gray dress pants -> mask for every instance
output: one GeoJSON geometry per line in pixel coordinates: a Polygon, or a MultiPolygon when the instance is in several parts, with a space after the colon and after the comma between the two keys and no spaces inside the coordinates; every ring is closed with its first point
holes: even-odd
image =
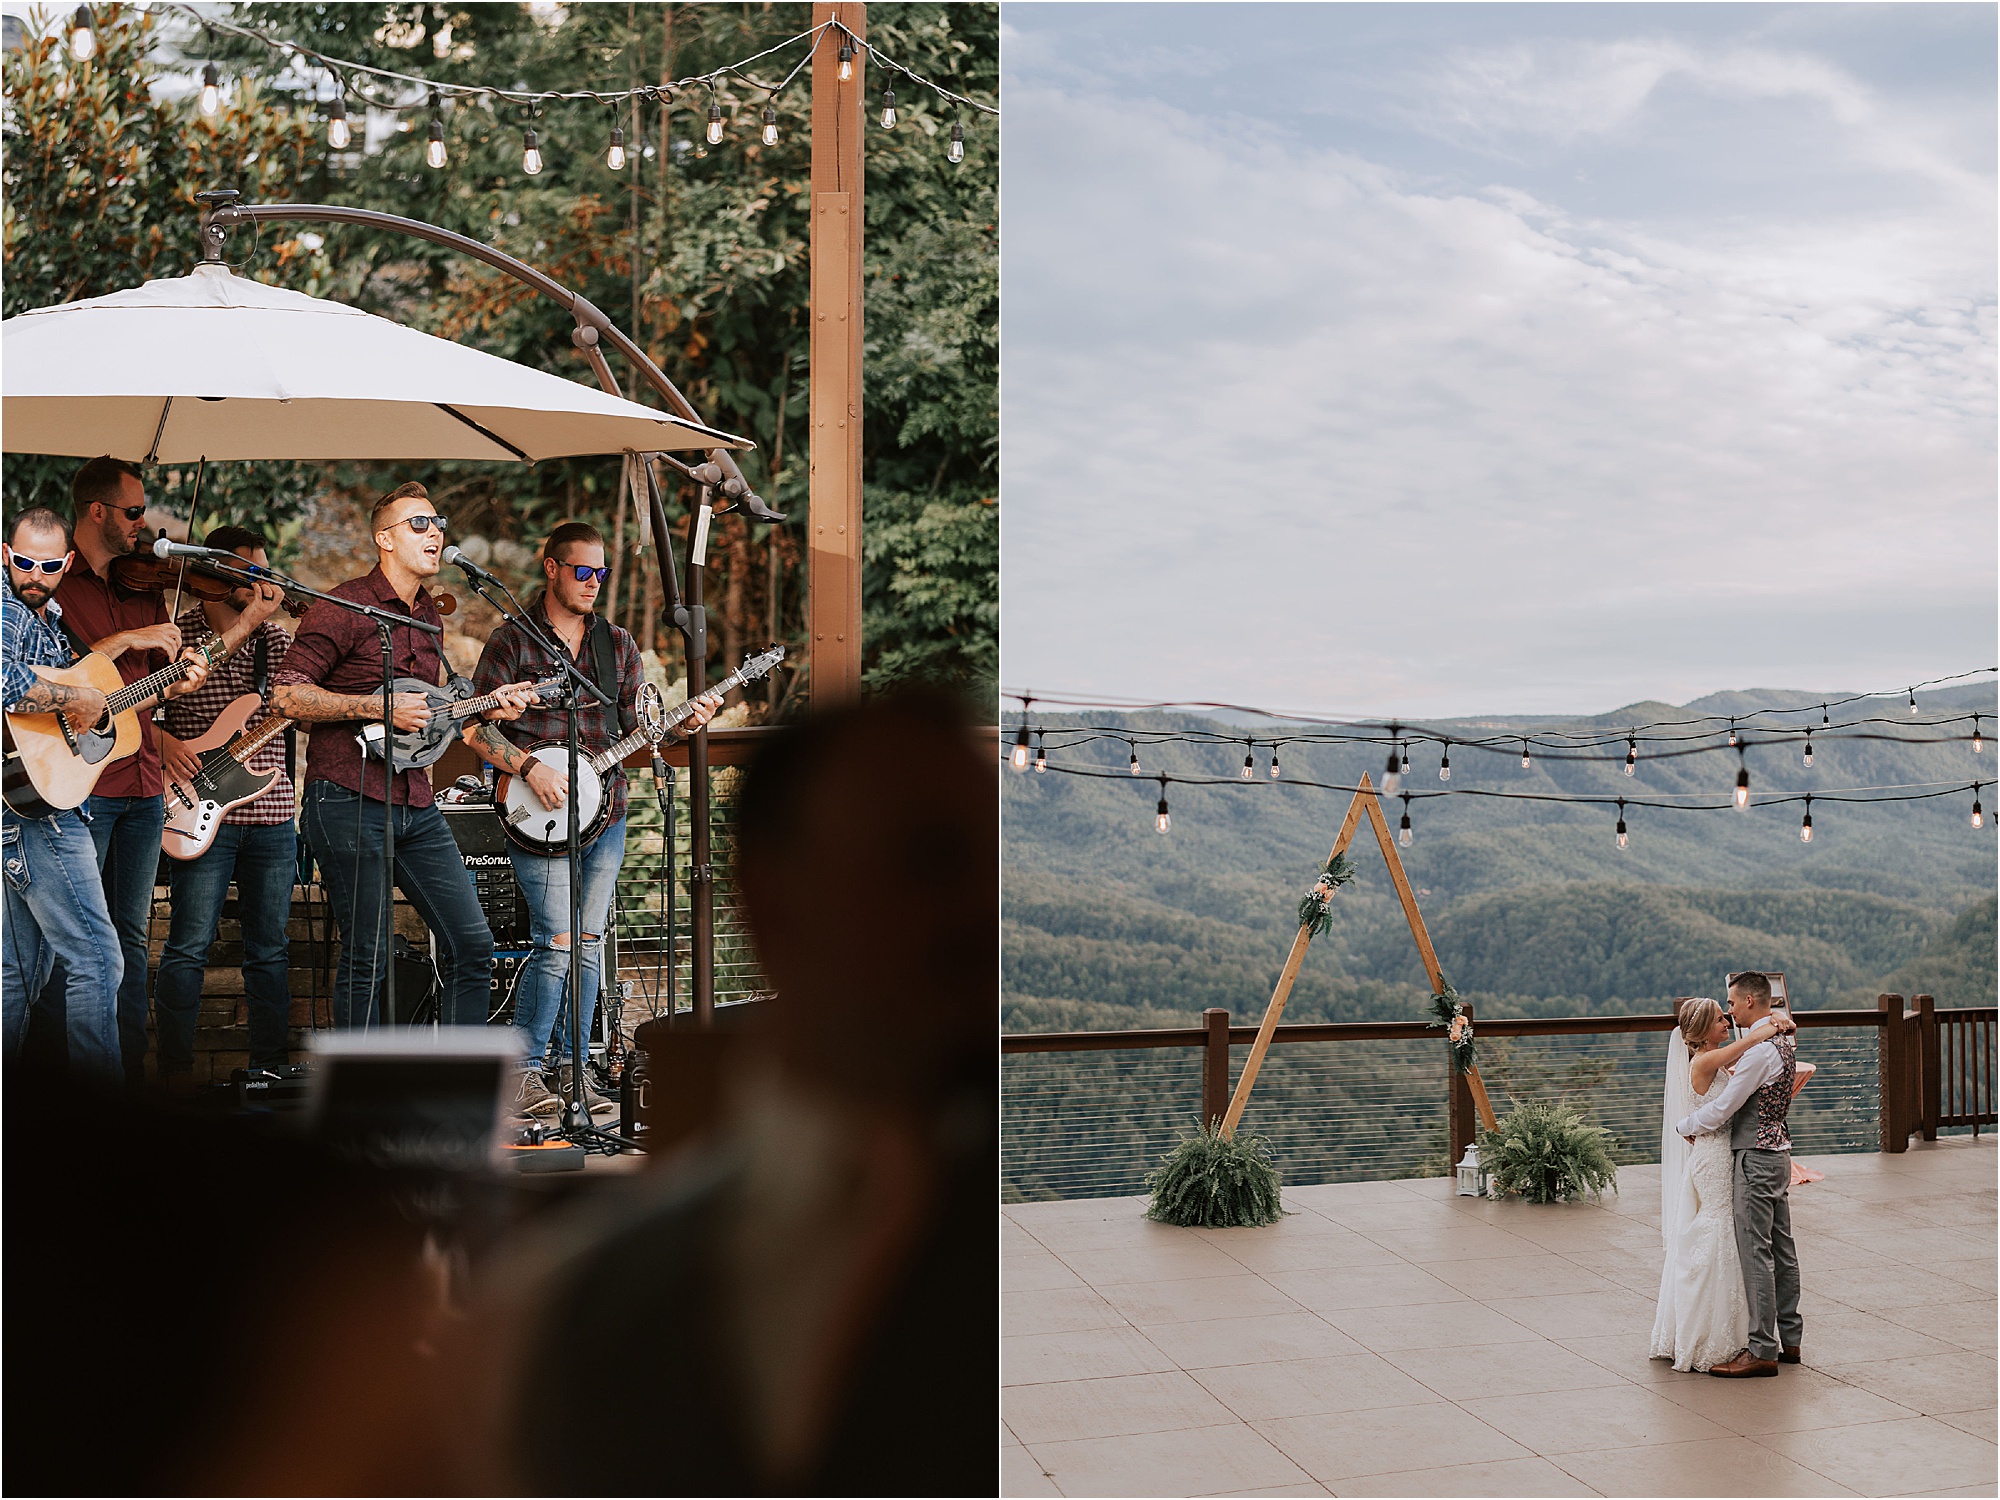
{"type": "Polygon", "coordinates": [[[1776,1360],[1782,1347],[1799,1347],[1802,1342],[1799,1266],[1789,1221],[1790,1155],[1785,1152],[1742,1148],[1734,1153],[1734,1227],[1749,1311],[1749,1351],[1755,1358],[1776,1360]]]}

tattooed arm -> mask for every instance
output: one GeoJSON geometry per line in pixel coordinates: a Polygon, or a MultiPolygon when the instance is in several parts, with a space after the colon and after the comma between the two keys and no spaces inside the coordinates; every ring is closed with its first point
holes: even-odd
{"type": "Polygon", "coordinates": [[[462,732],[462,738],[467,745],[500,770],[512,774],[520,774],[524,768],[534,763],[531,757],[508,740],[495,723],[483,720],[473,720],[462,732]]]}
{"type": "Polygon", "coordinates": [[[81,734],[103,718],[106,707],[106,696],[94,688],[73,686],[39,679],[27,687],[18,700],[9,706],[10,711],[28,713],[60,713],[67,719],[73,732],[81,734]]]}
{"type": "MultiPolygon", "coordinates": [[[[308,682],[276,685],[272,692],[272,711],[299,723],[356,721],[379,722],[382,717],[382,700],[380,694],[354,695],[335,693],[308,682]]],[[[428,701],[421,693],[397,692],[392,695],[393,725],[398,730],[420,730],[428,723],[430,712],[428,701]]]]}

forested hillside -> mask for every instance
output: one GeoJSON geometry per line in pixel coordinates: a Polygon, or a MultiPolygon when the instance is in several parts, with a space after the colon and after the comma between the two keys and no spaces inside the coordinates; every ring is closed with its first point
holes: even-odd
{"type": "MultiPolygon", "coordinates": [[[[1630,847],[1616,848],[1612,809],[1459,797],[1415,801],[1413,846],[1400,851],[1448,977],[1487,1015],[1650,1011],[1674,995],[1718,992],[1730,968],[1783,969],[1800,1007],[1867,1005],[1879,990],[1935,993],[1941,1006],[1995,1003],[1993,826],[1970,828],[1968,791],[1928,801],[1870,806],[1816,802],[1814,842],[1800,842],[1798,803],[1735,813],[1632,809],[1630,847]]],[[[1145,772],[1233,778],[1252,740],[1259,774],[1251,784],[1172,786],[1172,832],[1153,831],[1154,779],[1023,773],[1006,778],[1005,1006],[1009,1030],[1186,1023],[1213,1004],[1245,1017],[1260,1013],[1296,925],[1296,903],[1331,844],[1349,797],[1298,784],[1381,774],[1377,747],[1286,745],[1280,780],[1265,775],[1270,736],[1298,727],[1244,723],[1236,745],[1141,744],[1145,772]]],[[[1419,1015],[1427,988],[1382,861],[1364,832],[1356,847],[1359,878],[1336,898],[1333,931],[1313,945],[1287,1013],[1290,1019],[1388,1019],[1419,1015]]],[[[1757,794],[1968,783],[1991,766],[1967,744],[1821,738],[1807,769],[1796,745],[1750,735],[1744,756],[1757,794]]],[[[1470,788],[1636,797],[1727,795],[1739,762],[1734,752],[1642,761],[1628,779],[1615,756],[1595,763],[1482,752],[1455,744],[1453,791],[1470,788]]],[[[1050,729],[1093,723],[1110,733],[1051,753],[1052,764],[1123,772],[1131,749],[1116,731],[1219,727],[1196,715],[1036,717],[1050,729]]],[[[1705,712],[1741,713],[1820,700],[1816,693],[1726,693],[1679,708],[1649,702],[1562,726],[1606,729],[1705,712]]],[[[1921,696],[1925,714],[1994,709],[1993,688],[1985,684],[1921,696]]],[[[1495,717],[1437,728],[1473,735],[1556,727],[1557,720],[1495,717]]],[[[1438,792],[1436,747],[1413,748],[1409,791],[1438,792]]],[[[1951,732],[1892,722],[1869,731],[1925,739],[1951,732]]]]}

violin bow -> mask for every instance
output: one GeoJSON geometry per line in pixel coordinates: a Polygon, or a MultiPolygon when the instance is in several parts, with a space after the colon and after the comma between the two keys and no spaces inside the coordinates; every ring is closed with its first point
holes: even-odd
{"type": "MultiPolygon", "coordinates": [[[[194,524],[199,497],[205,471],[205,455],[198,460],[197,471],[189,504],[187,543],[193,546],[194,524]]],[[[189,559],[183,554],[177,574],[174,600],[170,613],[170,623],[178,620],[183,586],[189,559]]]]}

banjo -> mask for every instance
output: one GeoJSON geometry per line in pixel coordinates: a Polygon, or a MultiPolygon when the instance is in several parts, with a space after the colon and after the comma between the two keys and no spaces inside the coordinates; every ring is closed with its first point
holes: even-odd
{"type": "MultiPolygon", "coordinates": [[[[610,801],[605,795],[606,779],[630,753],[646,745],[655,745],[694,713],[692,701],[667,712],[659,688],[650,682],[640,688],[636,705],[639,727],[598,755],[578,758],[577,810],[580,848],[595,840],[608,820],[610,801]]],[[[546,856],[558,856],[567,850],[568,814],[564,803],[547,809],[522,776],[501,773],[495,788],[495,801],[508,837],[525,851],[546,856]]],[[[784,645],[775,645],[746,661],[722,681],[703,691],[723,693],[765,676],[785,658],[784,645]]],[[[565,741],[553,738],[528,747],[526,754],[566,774],[569,750],[565,741]]]]}

